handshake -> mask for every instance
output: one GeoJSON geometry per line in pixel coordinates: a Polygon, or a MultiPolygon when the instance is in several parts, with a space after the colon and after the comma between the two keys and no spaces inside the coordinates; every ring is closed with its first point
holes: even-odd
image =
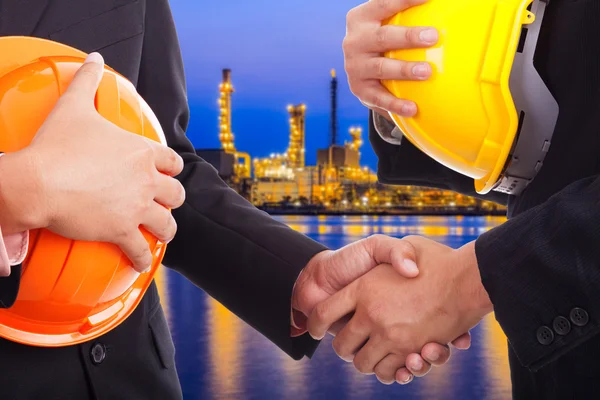
{"type": "Polygon", "coordinates": [[[429,372],[432,365],[438,366],[446,363],[450,356],[449,343],[460,349],[468,349],[470,345],[469,330],[476,326],[484,316],[493,311],[493,306],[482,284],[475,254],[475,242],[471,242],[456,250],[422,237],[411,236],[400,239],[376,235],[352,244],[339,250],[320,253],[311,260],[298,279],[292,299],[294,334],[299,335],[308,331],[313,338],[321,340],[328,332],[334,336],[333,347],[339,358],[352,363],[362,374],[376,374],[379,381],[385,384],[399,383],[404,384],[429,372]]]}

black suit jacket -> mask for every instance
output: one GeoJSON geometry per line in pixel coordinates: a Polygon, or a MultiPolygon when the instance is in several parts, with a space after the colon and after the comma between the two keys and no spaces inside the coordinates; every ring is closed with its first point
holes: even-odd
{"type": "MultiPolygon", "coordinates": [[[[494,304],[495,315],[510,341],[515,396],[526,398],[569,398],[589,389],[591,380],[572,384],[577,377],[599,377],[600,329],[600,139],[600,0],[552,0],[548,6],[535,59],[535,65],[558,102],[560,113],[551,147],[542,170],[520,197],[508,197],[495,193],[482,197],[501,203],[508,203],[510,219],[507,223],[482,235],[476,242],[476,252],[483,283],[494,304]]],[[[472,180],[447,169],[422,153],[406,140],[399,146],[391,145],[381,139],[371,123],[370,140],[379,158],[378,174],[381,182],[393,184],[418,184],[449,189],[470,195],[475,194],[472,180]]]]}
{"type": "MultiPolygon", "coordinates": [[[[310,259],[325,247],[296,232],[255,208],[232,190],[219,178],[215,169],[197,156],[185,133],[189,116],[183,67],[175,28],[167,0],[3,0],[0,15],[0,34],[36,36],[61,42],[87,52],[98,51],[104,56],[106,63],[131,80],[158,117],[170,146],[184,158],[185,168],[178,178],[186,188],[187,196],[185,204],[174,212],[178,227],[176,238],[169,244],[164,263],[188,278],[295,359],[312,354],[318,344],[307,335],[294,339],[290,338],[291,293],[298,274],[310,259]]],[[[0,398],[83,398],[93,392],[100,398],[115,399],[156,398],[163,399],[180,397],[179,388],[173,364],[173,346],[154,284],[133,316],[112,332],[95,342],[64,349],[37,349],[0,340],[0,398]],[[96,342],[113,349],[99,367],[91,362],[90,352],[96,342]],[[143,385],[138,383],[143,374],[143,385]]],[[[0,296],[5,305],[10,304],[18,290],[18,270],[10,278],[0,279],[0,296]]]]}

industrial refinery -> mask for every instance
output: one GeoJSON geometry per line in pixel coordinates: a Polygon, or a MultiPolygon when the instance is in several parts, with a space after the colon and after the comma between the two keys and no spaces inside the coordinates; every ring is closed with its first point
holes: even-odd
{"type": "Polygon", "coordinates": [[[287,149],[264,158],[253,158],[247,153],[235,147],[235,136],[232,130],[232,97],[235,92],[231,69],[224,69],[219,87],[218,114],[220,149],[197,149],[197,154],[216,168],[220,175],[231,187],[258,207],[274,214],[476,214],[500,214],[506,211],[497,205],[450,192],[426,188],[408,186],[398,187],[379,184],[375,172],[365,166],[361,166],[362,126],[349,127],[350,141],[339,144],[337,109],[338,84],[336,71],[332,69],[329,88],[330,100],[330,121],[328,147],[317,150],[317,165],[306,165],[305,144],[307,129],[305,122],[307,104],[288,105],[289,123],[289,143],[287,149]]]}

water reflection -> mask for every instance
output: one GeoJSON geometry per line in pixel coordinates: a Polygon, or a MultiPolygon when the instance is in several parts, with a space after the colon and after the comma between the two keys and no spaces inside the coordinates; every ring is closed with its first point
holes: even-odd
{"type": "MultiPolygon", "coordinates": [[[[381,385],[374,376],[364,376],[355,371],[352,365],[339,360],[331,348],[331,337],[325,339],[312,360],[293,361],[264,338],[218,303],[172,271],[162,268],[156,278],[161,297],[177,349],[176,359],[185,399],[391,399],[497,399],[510,398],[510,385],[506,338],[492,316],[486,318],[473,332],[473,346],[468,352],[455,352],[448,366],[434,370],[427,376],[406,387],[381,385]]],[[[453,247],[458,247],[505,220],[497,217],[414,217],[410,216],[354,217],[321,217],[296,216],[279,218],[293,228],[335,249],[369,235],[380,233],[400,237],[407,235],[424,235],[453,247]]]]}

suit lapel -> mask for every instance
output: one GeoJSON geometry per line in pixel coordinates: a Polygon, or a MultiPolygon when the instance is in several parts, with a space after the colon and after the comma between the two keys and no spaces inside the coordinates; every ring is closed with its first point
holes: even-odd
{"type": "Polygon", "coordinates": [[[2,0],[0,14],[0,30],[3,36],[35,36],[37,28],[46,11],[48,4],[48,0],[2,0]]]}

